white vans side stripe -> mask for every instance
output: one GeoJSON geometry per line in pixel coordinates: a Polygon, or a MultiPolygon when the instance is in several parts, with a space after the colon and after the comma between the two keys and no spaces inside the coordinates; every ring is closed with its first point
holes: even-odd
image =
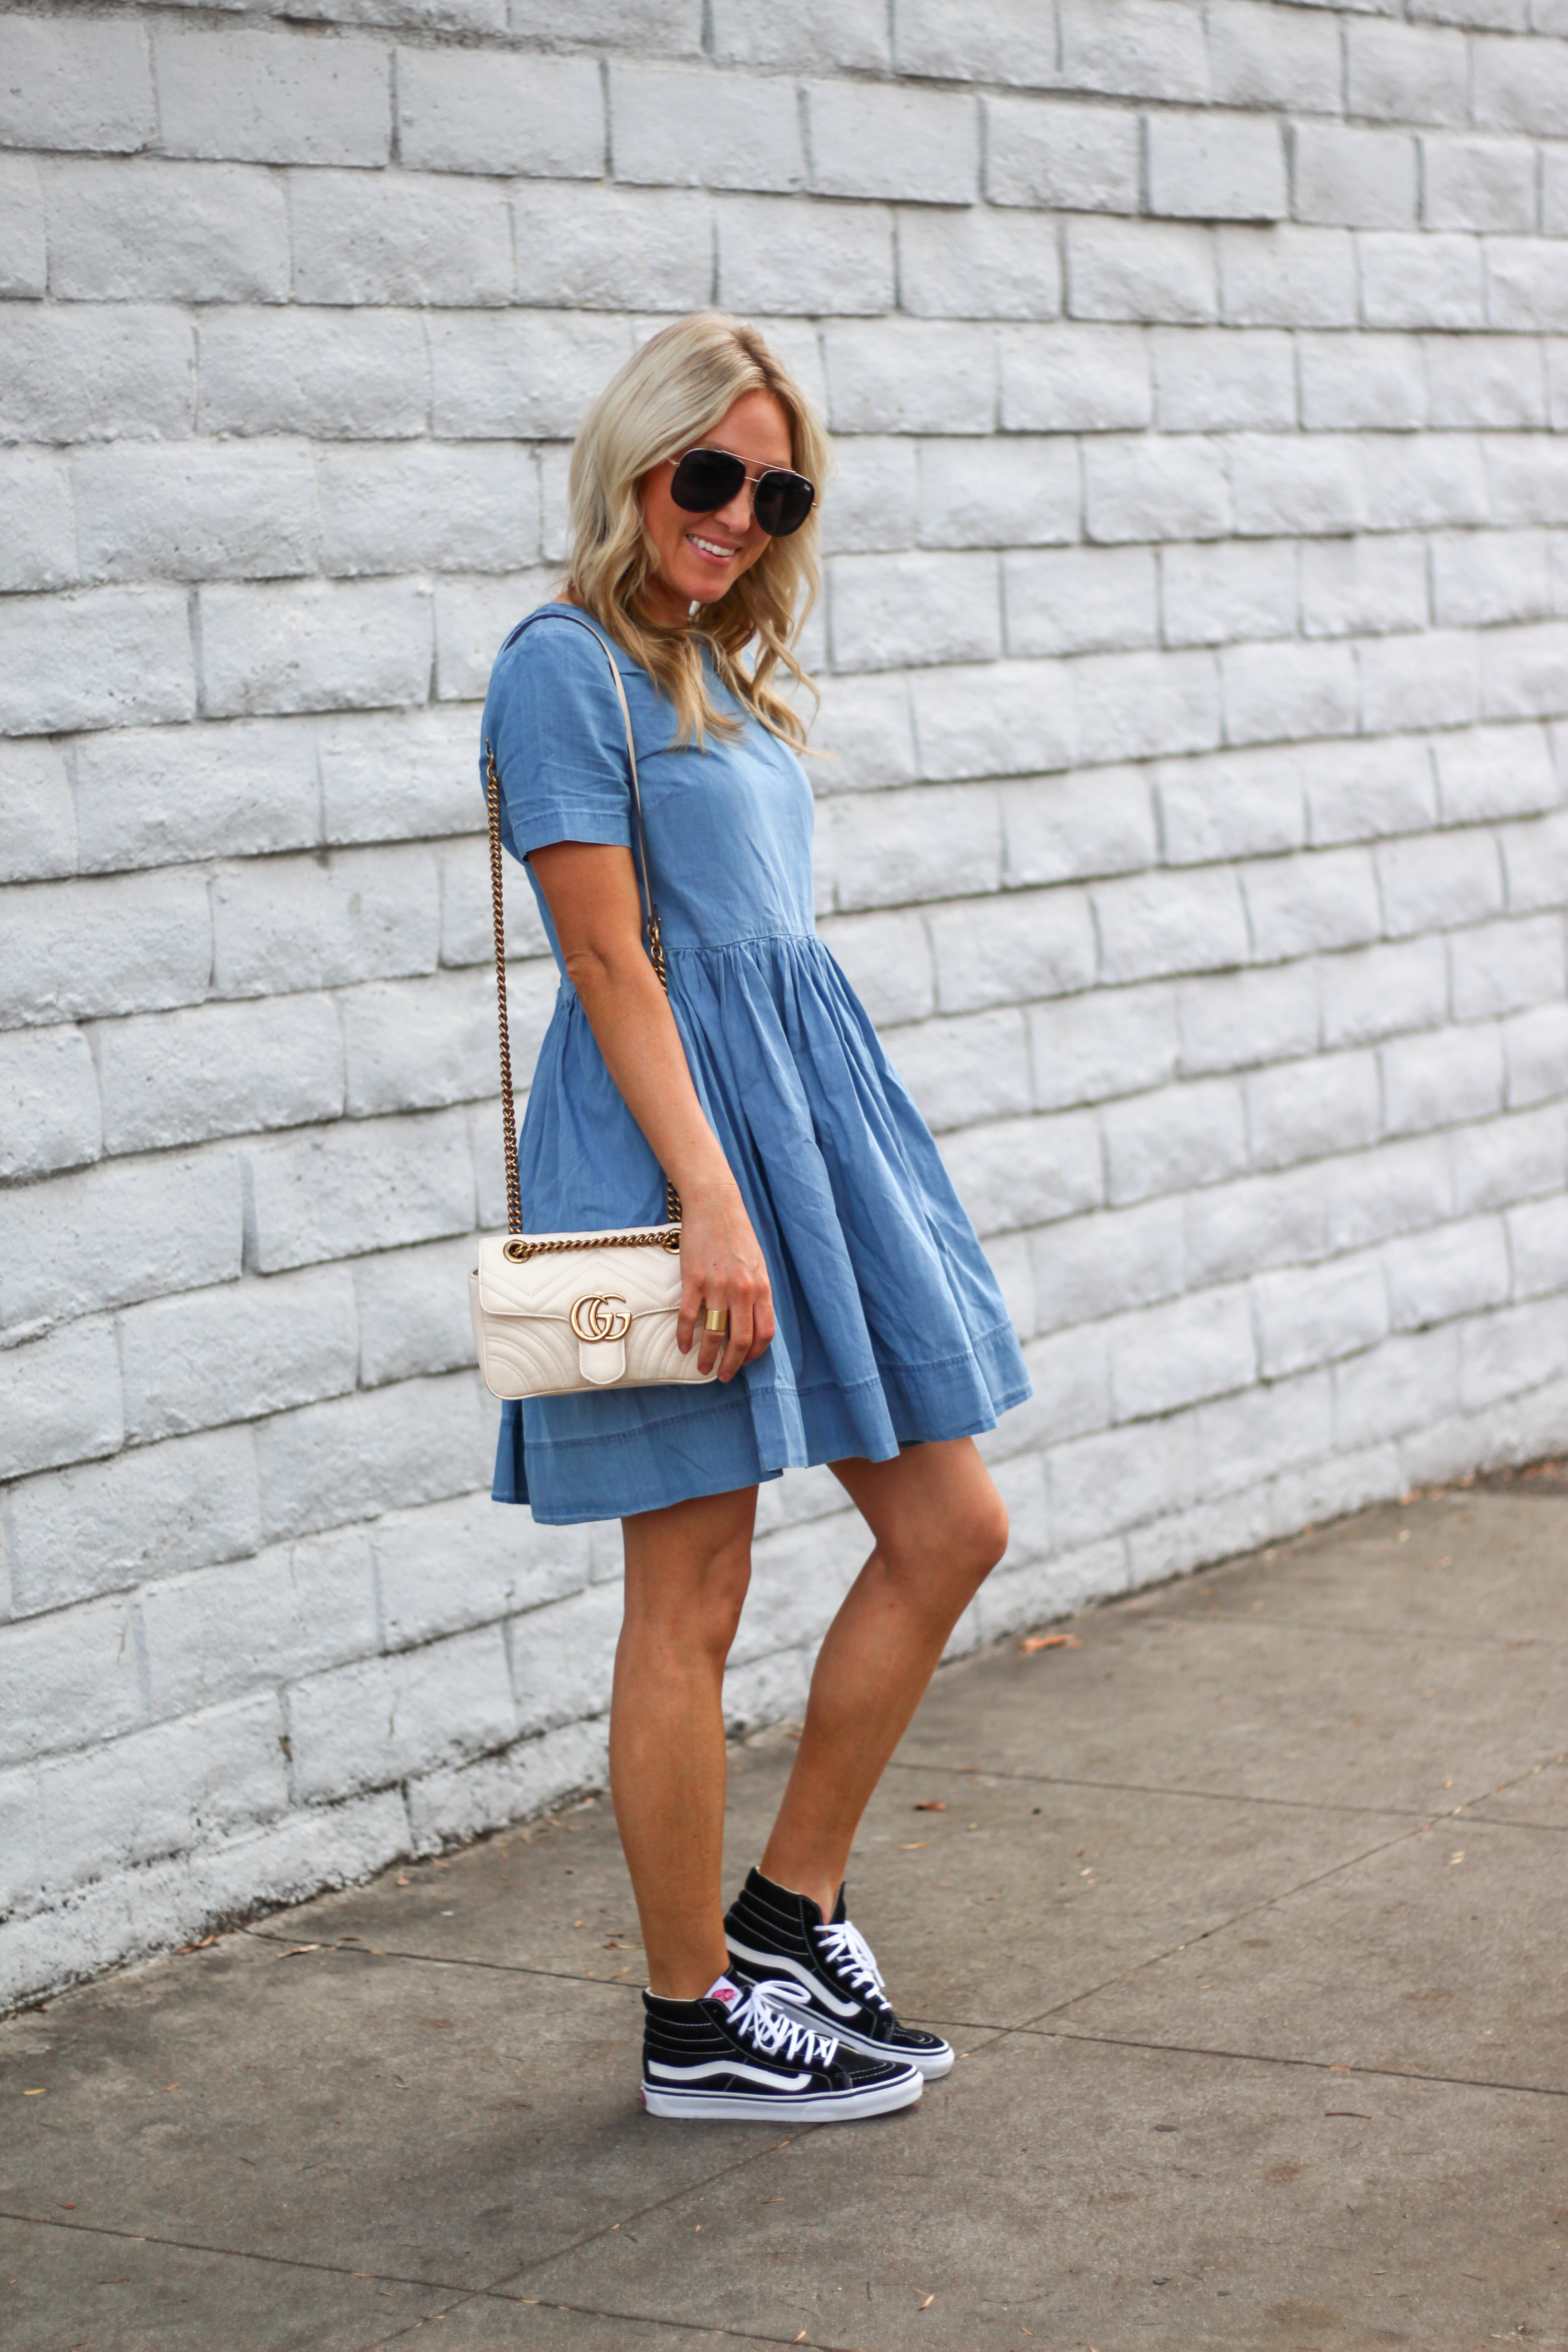
{"type": "Polygon", "coordinates": [[[814,2080],[809,2072],[784,2077],[776,2072],[751,2066],[737,2061],[726,2060],[707,2062],[695,2065],[682,2066],[650,2061],[647,2067],[648,2075],[673,2082],[688,2082],[722,2074],[731,2075],[760,2084],[770,2089],[784,2092],[803,2090],[814,2080]]]}
{"type": "Polygon", "coordinates": [[[858,2014],[861,2005],[856,2001],[844,2000],[836,1994],[807,1969],[789,1957],[752,1948],[731,1936],[728,1939],[730,1948],[736,1956],[763,1964],[771,1974],[784,1971],[809,1991],[813,1998],[843,2018],[852,2018],[858,2014]]]}

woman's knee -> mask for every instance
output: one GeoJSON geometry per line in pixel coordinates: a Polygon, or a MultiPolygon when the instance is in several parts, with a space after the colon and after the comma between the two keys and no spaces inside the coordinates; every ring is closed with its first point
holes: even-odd
{"type": "Polygon", "coordinates": [[[1009,1515],[1000,1495],[993,1485],[988,1497],[976,1517],[973,1528],[974,1556],[980,1578],[989,1574],[1005,1558],[1010,1539],[1009,1515]]]}
{"type": "Polygon", "coordinates": [[[897,1580],[911,1580],[923,1589],[974,1590],[1004,1557],[1009,1541],[1008,1514],[990,1473],[972,1440],[925,1443],[904,1450],[896,1460],[879,1465],[847,1461],[831,1465],[872,1529],[882,1561],[897,1580]]]}
{"type": "Polygon", "coordinates": [[[1010,1535],[1007,1509],[988,1476],[982,1488],[951,1511],[911,1514],[899,1525],[879,1534],[878,1547],[895,1576],[926,1588],[938,1584],[959,1588],[966,1593],[976,1589],[1005,1555],[1010,1535]]]}
{"type": "Polygon", "coordinates": [[[997,1565],[1006,1553],[1010,1536],[1009,1517],[1001,1496],[987,1479],[987,1491],[977,1499],[949,1535],[952,1556],[976,1588],[997,1565]]]}

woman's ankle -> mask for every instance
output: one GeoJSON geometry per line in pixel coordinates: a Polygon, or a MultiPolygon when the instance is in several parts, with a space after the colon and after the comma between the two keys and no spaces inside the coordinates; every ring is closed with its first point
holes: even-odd
{"type": "Polygon", "coordinates": [[[817,1906],[824,1922],[831,1919],[843,1881],[841,1874],[832,1877],[825,1876],[818,1867],[799,1867],[792,1869],[785,1864],[773,1863],[766,1853],[757,1867],[760,1875],[786,1893],[803,1897],[817,1906]]]}
{"type": "Polygon", "coordinates": [[[729,1953],[721,1935],[715,1947],[706,1940],[700,1947],[649,1951],[647,1990],[657,1998],[681,2000],[696,2000],[704,1998],[716,1981],[729,1970],[729,1953]]]}
{"type": "Polygon", "coordinates": [[[694,2002],[704,1999],[728,1970],[727,1965],[705,1973],[701,1971],[660,1972],[657,1979],[651,1975],[647,1990],[654,1999],[684,2002],[694,2002]]]}

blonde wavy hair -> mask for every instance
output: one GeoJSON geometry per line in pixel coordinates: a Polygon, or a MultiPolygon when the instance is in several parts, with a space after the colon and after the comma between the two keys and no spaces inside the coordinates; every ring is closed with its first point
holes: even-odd
{"type": "Polygon", "coordinates": [[[650,619],[642,608],[642,593],[657,572],[657,553],[645,526],[638,485],[654,466],[703,442],[740,397],[761,389],[777,399],[790,424],[793,466],[821,488],[832,460],[826,431],[799,385],[752,324],[715,311],[683,318],[656,334],[619,370],[592,407],[574,444],[570,470],[570,557],[565,589],[653,678],[677,713],[676,742],[738,733],[741,721],[716,708],[706,687],[700,648],[706,644],[721,682],[772,733],[804,747],[806,725],[771,682],[781,668],[815,696],[815,687],[792,648],[820,585],[818,506],[796,533],[773,541],[727,593],[688,624],[671,627],[650,619]],[[754,644],[749,668],[742,656],[754,644]]]}

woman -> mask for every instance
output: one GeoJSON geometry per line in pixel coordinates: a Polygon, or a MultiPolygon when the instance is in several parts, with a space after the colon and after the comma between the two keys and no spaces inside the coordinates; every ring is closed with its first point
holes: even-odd
{"type": "Polygon", "coordinates": [[[610,1737],[611,1789],[647,1951],[643,2102],[655,2114],[826,2120],[905,2105],[953,2062],[947,2043],[899,2023],[867,1943],[845,1916],[843,1878],[856,1826],[961,1613],[1006,1545],[1006,1514],[972,1440],[1030,1389],[1000,1295],[926,1129],[812,921],[812,795],[795,751],[805,730],[774,679],[807,682],[790,645],[817,585],[816,492],[829,460],[825,434],[792,377],[750,326],[708,313],[657,334],[607,386],[583,428],[571,465],[571,564],[562,597],[512,632],[494,667],[482,727],[500,770],[503,840],[528,870],[563,980],[530,1092],[520,1150],[525,1231],[597,1231],[661,1222],[667,1176],[681,1199],[679,1342],[717,1381],[537,1398],[504,1408],[494,1493],[551,1523],[622,1519],[626,1610],[616,1656],[610,1737]],[[746,1593],[758,1481],[826,1460],[869,1525],[874,1549],[823,1642],[788,1789],[761,1862],[726,1917],[720,1881],[726,1778],[721,1679],[746,1593]],[[668,1000],[645,948],[633,852],[626,739],[606,646],[629,703],[668,979],[668,1000]]]}

